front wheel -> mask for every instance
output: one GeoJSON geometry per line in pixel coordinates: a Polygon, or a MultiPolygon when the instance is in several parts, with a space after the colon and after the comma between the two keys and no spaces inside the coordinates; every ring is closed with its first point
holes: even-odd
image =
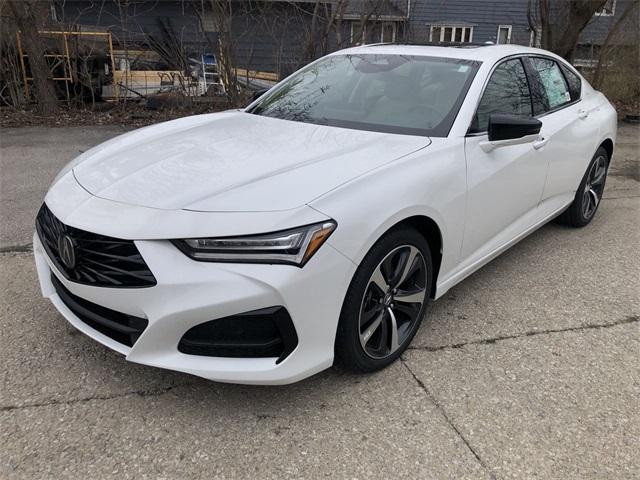
{"type": "Polygon", "coordinates": [[[349,287],[341,312],[335,344],[336,363],[345,369],[357,372],[371,372],[384,368],[400,356],[412,340],[421,322],[429,296],[432,278],[432,262],[428,242],[413,228],[400,228],[388,232],[372,247],[359,266],[349,287]]]}
{"type": "Polygon", "coordinates": [[[558,217],[558,221],[563,224],[574,227],[582,227],[587,225],[595,215],[603,195],[608,171],[609,161],[609,157],[605,148],[600,147],[596,152],[590,163],[578,189],[572,203],[563,214],[558,217]]]}

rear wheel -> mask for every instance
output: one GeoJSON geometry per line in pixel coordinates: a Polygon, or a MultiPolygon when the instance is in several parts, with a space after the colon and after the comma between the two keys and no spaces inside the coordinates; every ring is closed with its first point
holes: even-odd
{"type": "Polygon", "coordinates": [[[423,236],[412,228],[401,228],[387,233],[375,244],[360,264],[349,287],[342,309],[335,343],[336,363],[346,369],[358,372],[370,372],[384,368],[398,358],[412,340],[421,322],[430,291],[432,267],[429,246],[423,236]]]}
{"type": "Polygon", "coordinates": [[[582,227],[587,225],[595,215],[603,195],[605,186],[609,163],[609,157],[606,149],[600,147],[597,151],[588,167],[572,203],[562,215],[558,217],[558,221],[563,224],[574,227],[582,227]]]}

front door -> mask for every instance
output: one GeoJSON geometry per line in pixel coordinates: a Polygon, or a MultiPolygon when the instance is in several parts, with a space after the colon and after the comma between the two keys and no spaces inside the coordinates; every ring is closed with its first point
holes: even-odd
{"type": "Polygon", "coordinates": [[[501,146],[487,152],[480,146],[488,141],[487,128],[490,114],[505,113],[528,117],[533,115],[531,95],[525,68],[520,58],[512,58],[502,62],[494,69],[478,106],[470,132],[466,139],[465,148],[468,186],[466,224],[461,258],[471,263],[491,252],[535,223],[535,213],[543,192],[548,165],[548,161],[544,151],[544,142],[533,142],[516,145],[501,146]]]}

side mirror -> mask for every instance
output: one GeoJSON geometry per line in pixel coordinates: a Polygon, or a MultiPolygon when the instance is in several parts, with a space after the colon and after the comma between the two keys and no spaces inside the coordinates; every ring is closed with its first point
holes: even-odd
{"type": "Polygon", "coordinates": [[[519,139],[533,135],[538,135],[541,129],[542,125],[541,121],[532,117],[522,117],[510,114],[491,114],[489,118],[488,131],[488,138],[490,142],[496,142],[508,140],[514,140],[519,139]]]}
{"type": "Polygon", "coordinates": [[[498,148],[507,146],[518,145],[529,143],[534,143],[534,149],[537,148],[534,142],[539,141],[539,134],[542,126],[542,122],[532,117],[522,117],[510,114],[491,114],[489,118],[488,129],[488,141],[482,141],[479,145],[484,152],[488,153],[498,148]]]}

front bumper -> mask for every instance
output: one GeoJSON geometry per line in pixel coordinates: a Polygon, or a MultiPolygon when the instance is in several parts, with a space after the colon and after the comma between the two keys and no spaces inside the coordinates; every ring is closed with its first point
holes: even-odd
{"type": "Polygon", "coordinates": [[[329,367],[333,362],[335,333],[342,303],[350,280],[355,270],[355,265],[326,243],[303,268],[286,265],[224,264],[197,262],[188,258],[167,240],[135,241],[136,245],[157,280],[157,285],[147,288],[105,288],[72,283],[59,273],[35,234],[34,240],[34,254],[42,293],[73,326],[95,340],[125,355],[128,361],[187,373],[218,381],[251,384],[283,384],[295,382],[329,367]],[[207,321],[275,305],[285,306],[291,317],[298,337],[298,344],[294,351],[281,362],[276,364],[277,358],[229,358],[188,355],[178,351],[178,344],[184,333],[192,327],[207,321]],[[51,280],[51,273],[73,294],[101,306],[148,320],[148,326],[132,347],[119,343],[87,325],[66,306],[56,292],[51,280]]]}

